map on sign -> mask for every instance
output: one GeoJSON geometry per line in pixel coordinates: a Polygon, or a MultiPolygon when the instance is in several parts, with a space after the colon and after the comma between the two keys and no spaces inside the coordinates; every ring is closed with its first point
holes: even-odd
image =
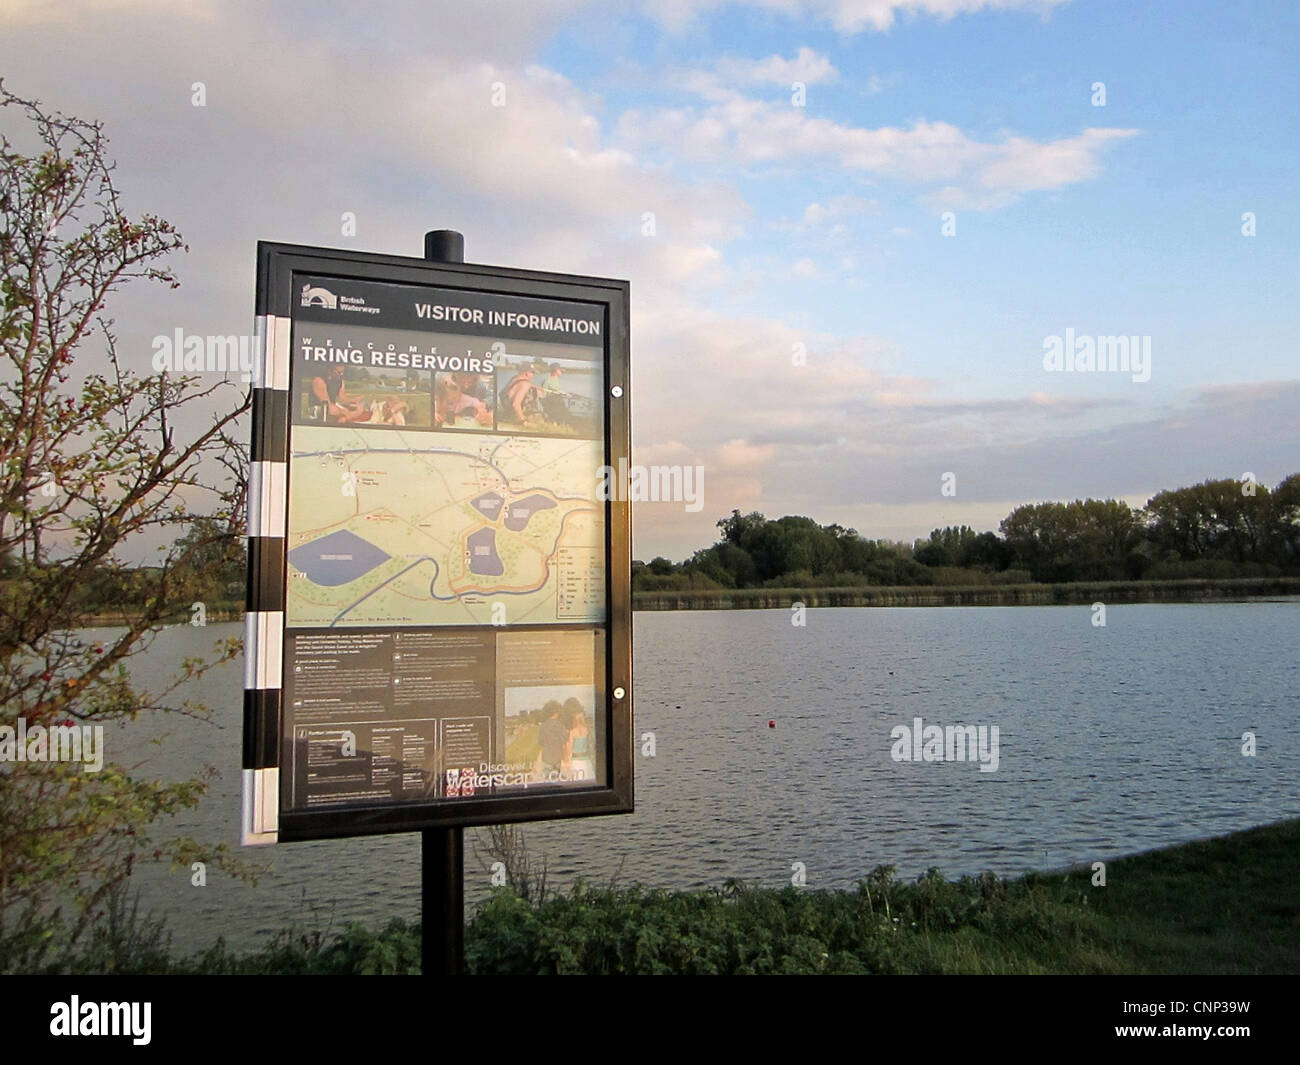
{"type": "Polygon", "coordinates": [[[294,428],[289,470],[287,625],[306,627],[562,623],[604,620],[604,503],[595,498],[604,442],[593,440],[390,430],[299,425],[294,428]]]}

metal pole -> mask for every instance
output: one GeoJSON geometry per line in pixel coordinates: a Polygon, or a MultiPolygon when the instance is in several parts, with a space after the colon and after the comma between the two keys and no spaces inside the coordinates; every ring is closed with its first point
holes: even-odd
{"type": "Polygon", "coordinates": [[[463,832],[460,827],[426,829],[422,831],[421,855],[422,887],[422,971],[424,975],[462,975],[464,970],[464,913],[463,880],[464,861],[463,832]]]}
{"type": "MultiPolygon", "coordinates": [[[[423,829],[421,842],[422,952],[422,971],[424,975],[462,975],[464,971],[464,851],[463,830],[459,827],[423,829]]],[[[464,263],[464,236],[453,229],[426,232],[424,240],[424,259],[435,262],[464,263]]]]}

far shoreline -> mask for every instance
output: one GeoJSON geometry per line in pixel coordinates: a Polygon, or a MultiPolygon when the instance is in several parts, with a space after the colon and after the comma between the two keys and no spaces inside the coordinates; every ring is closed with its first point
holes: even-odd
{"type": "MultiPolygon", "coordinates": [[[[942,586],[876,586],[854,587],[710,589],[634,591],[633,611],[760,609],[788,609],[798,604],[811,608],[852,607],[915,607],[1028,606],[1159,603],[1285,602],[1300,597],[1300,577],[1271,577],[1263,578],[1202,579],[942,586]]],[[[207,605],[205,623],[243,621],[243,605],[226,601],[207,605]]],[[[119,627],[129,624],[132,616],[120,611],[101,611],[83,624],[87,627],[119,627]]],[[[165,624],[191,624],[189,607],[165,624]]]]}
{"type": "Polygon", "coordinates": [[[1266,578],[1196,579],[1153,581],[1119,581],[993,585],[791,588],[705,589],[633,592],[633,605],[636,610],[786,609],[799,604],[809,608],[842,607],[1032,606],[1149,603],[1262,602],[1300,596],[1300,577],[1270,577],[1266,578]]]}

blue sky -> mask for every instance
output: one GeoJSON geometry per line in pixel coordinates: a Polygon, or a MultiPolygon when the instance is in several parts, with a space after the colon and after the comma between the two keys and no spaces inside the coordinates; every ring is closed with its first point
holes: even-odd
{"type": "Polygon", "coordinates": [[[626,277],[633,283],[633,416],[637,462],[697,464],[705,469],[705,509],[653,503],[636,507],[636,554],[681,557],[714,538],[713,521],[735,508],[837,521],[873,536],[910,539],[949,522],[992,528],[1018,503],[1092,495],[1141,503],[1158,489],[1251,471],[1269,485],[1300,468],[1296,175],[1300,170],[1300,6],[1290,3],[1123,3],[1098,0],[620,0],[490,0],[478,4],[270,5],[202,0],[179,9],[152,0],[17,2],[0,11],[0,67],[10,88],[107,125],[129,202],[174,220],[192,245],[177,293],[131,293],[118,319],[143,355],[158,332],[247,332],[254,243],[259,237],[416,255],[424,228],[461,228],[470,261],[626,277]],[[1151,375],[1044,372],[1043,340],[1065,333],[1151,337],[1151,375]],[[358,215],[357,237],[339,234],[342,211],[358,215]],[[957,496],[940,496],[942,473],[957,473],[957,496]],[[207,106],[190,106],[192,82],[205,82],[207,106]],[[792,82],[804,82],[807,106],[794,106],[792,82]],[[1105,83],[1106,107],[1093,106],[1093,83],[1105,83]],[[955,235],[942,235],[943,212],[955,213],[955,235]],[[1255,213],[1256,236],[1241,234],[1246,211],[1255,213]],[[492,85],[505,86],[505,107],[491,105],[492,85]],[[807,365],[791,365],[794,344],[807,349],[807,365]]]}
{"type": "MultiPolygon", "coordinates": [[[[1287,342],[1300,316],[1293,299],[1298,230],[1292,203],[1300,146],[1295,100],[1300,98],[1300,6],[1282,3],[1261,5],[1077,3],[1057,7],[1044,19],[1011,10],[950,19],[904,18],[888,33],[841,34],[825,22],[726,4],[675,33],[643,18],[630,18],[621,39],[641,61],[611,54],[606,41],[583,24],[563,28],[543,54],[547,64],[602,95],[610,114],[655,103],[678,107],[692,95],[666,68],[709,68],[721,60],[795,55],[792,40],[826,58],[838,76],[809,88],[808,115],[850,127],[909,126],[929,120],[952,123],[973,137],[995,141],[1010,133],[1047,141],[1097,126],[1136,130],[1135,139],[1103,153],[1098,176],[962,218],[959,240],[943,240],[934,212],[910,184],[792,159],[773,166],[737,167],[728,158],[678,169],[693,177],[732,181],[755,211],[748,231],[729,246],[738,257],[795,256],[825,268],[815,279],[768,281],[740,306],[812,316],[820,326],[843,334],[865,329],[886,333],[929,370],[990,396],[1036,372],[1034,360],[1016,360],[1013,352],[1037,349],[1044,308],[1058,307],[1062,318],[1139,320],[1178,345],[1181,370],[1167,388],[1221,382],[1223,348],[1247,334],[1260,342],[1236,379],[1257,381],[1292,375],[1297,361],[1287,342]],[[780,230],[781,221],[798,221],[807,205],[847,194],[874,201],[834,242],[780,230]],[[1269,240],[1242,243],[1238,219],[1246,208],[1268,219],[1269,240]],[[1106,84],[1106,107],[1090,103],[1097,80],[1106,84]],[[843,254],[864,263],[862,270],[843,270],[843,254]],[[943,334],[974,334],[953,345],[943,334]]],[[[754,95],[781,104],[791,96],[788,85],[771,82],[754,95]]]]}

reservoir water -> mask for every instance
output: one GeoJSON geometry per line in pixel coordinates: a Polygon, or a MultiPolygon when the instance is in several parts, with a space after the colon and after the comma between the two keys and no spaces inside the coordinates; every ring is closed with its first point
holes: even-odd
{"type": "MultiPolygon", "coordinates": [[[[802,628],[783,610],[637,613],[635,624],[635,729],[654,736],[655,757],[637,756],[635,814],[529,825],[523,829],[530,851],[546,858],[551,885],[565,891],[576,877],[671,888],[720,886],[731,876],[775,888],[790,883],[794,863],[803,863],[809,888],[848,888],[878,864],[892,864],[908,879],[933,866],[950,876],[989,870],[1006,875],[1099,860],[1300,816],[1300,601],[1110,606],[1102,628],[1087,607],[811,609],[802,628]],[[890,731],[923,724],[998,726],[998,768],[984,772],[977,761],[901,761],[890,731]],[[1245,732],[1255,735],[1256,755],[1242,755],[1245,732]]],[[[419,917],[419,836],[407,835],[246,848],[244,858],[271,866],[254,888],[209,868],[207,887],[191,887],[189,871],[146,865],[131,878],[145,907],[166,918],[177,951],[201,950],[222,934],[234,947],[251,948],[288,926],[337,930],[354,919],[375,927],[391,917],[419,917]]],[[[199,808],[173,820],[172,831],[238,844],[242,667],[236,661],[194,683],[184,694],[214,707],[211,722],[155,716],[106,733],[110,758],[148,763],[161,778],[177,779],[211,763],[221,771],[199,808]]],[[[134,666],[143,681],[156,680],[240,625],[170,628],[134,666]]],[[[473,857],[474,830],[466,830],[466,908],[489,891],[489,875],[473,857]]]]}

